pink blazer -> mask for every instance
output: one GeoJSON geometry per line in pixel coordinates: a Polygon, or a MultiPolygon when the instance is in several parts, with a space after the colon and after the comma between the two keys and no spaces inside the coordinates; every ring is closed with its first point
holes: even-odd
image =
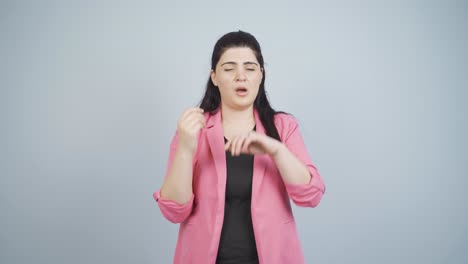
{"type": "MultiPolygon", "coordinates": [[[[297,122],[293,116],[278,113],[275,117],[275,123],[282,141],[292,153],[306,165],[312,177],[308,184],[296,185],[287,184],[283,181],[273,160],[267,155],[255,155],[254,160],[251,211],[253,226],[258,254],[260,263],[273,264],[296,264],[305,263],[291,207],[290,198],[297,206],[314,207],[318,205],[325,191],[325,187],[320,175],[310,159],[299,130],[297,122]]],[[[154,192],[153,196],[165,218],[174,223],[180,223],[178,238],[174,258],[174,264],[206,264],[215,263],[219,244],[224,214],[226,175],[226,158],[224,148],[224,137],[221,119],[221,111],[217,110],[216,114],[205,113],[206,125],[199,134],[198,147],[193,160],[193,194],[189,202],[182,204],[161,197],[159,191],[154,192]]],[[[166,177],[173,161],[178,142],[177,131],[170,145],[170,153],[166,173],[166,177]]],[[[265,130],[255,110],[256,132],[265,134],[265,130]]]]}

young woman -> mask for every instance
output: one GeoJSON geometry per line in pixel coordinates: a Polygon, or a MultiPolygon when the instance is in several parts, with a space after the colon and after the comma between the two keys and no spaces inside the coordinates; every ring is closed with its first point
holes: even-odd
{"type": "Polygon", "coordinates": [[[283,112],[276,112],[269,104],[264,87],[265,79],[264,63],[259,43],[251,34],[240,31],[226,34],[217,41],[212,56],[212,68],[206,87],[206,91],[199,108],[187,108],[178,121],[178,126],[171,143],[168,164],[164,183],[160,191],[153,193],[162,213],[170,222],[181,223],[174,258],[175,264],[232,264],[237,263],[296,264],[305,263],[291,208],[290,199],[299,206],[314,207],[318,205],[325,191],[325,186],[305,147],[297,122],[294,117],[283,112]]]}

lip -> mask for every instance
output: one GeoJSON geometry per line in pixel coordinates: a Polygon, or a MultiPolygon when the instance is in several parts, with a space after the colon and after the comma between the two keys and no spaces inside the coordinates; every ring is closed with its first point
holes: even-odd
{"type": "Polygon", "coordinates": [[[237,96],[244,97],[248,95],[249,94],[249,90],[245,87],[237,87],[236,89],[235,87],[235,92],[237,96]],[[244,90],[239,90],[242,89],[244,90]]]}
{"type": "Polygon", "coordinates": [[[235,89],[236,93],[239,89],[245,89],[243,90],[247,91],[249,90],[245,87],[236,87],[235,89]]]}

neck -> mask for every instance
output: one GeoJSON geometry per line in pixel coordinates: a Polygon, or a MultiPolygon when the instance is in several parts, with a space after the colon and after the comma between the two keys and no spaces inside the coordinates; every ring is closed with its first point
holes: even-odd
{"type": "Polygon", "coordinates": [[[254,111],[253,105],[247,108],[243,109],[234,109],[227,107],[224,104],[221,108],[222,121],[223,125],[224,125],[228,124],[229,126],[233,125],[234,126],[249,126],[255,124],[254,111]]]}

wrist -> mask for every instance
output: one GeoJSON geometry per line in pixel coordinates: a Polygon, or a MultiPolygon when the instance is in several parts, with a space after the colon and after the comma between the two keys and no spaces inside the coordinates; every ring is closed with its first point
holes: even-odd
{"type": "Polygon", "coordinates": [[[179,146],[176,151],[176,154],[179,156],[188,158],[192,158],[194,154],[194,151],[192,149],[181,146],[179,146]]]}
{"type": "Polygon", "coordinates": [[[287,147],[282,143],[283,142],[277,141],[277,145],[274,151],[270,154],[272,158],[276,158],[282,154],[283,152],[287,151],[287,147]]]}

